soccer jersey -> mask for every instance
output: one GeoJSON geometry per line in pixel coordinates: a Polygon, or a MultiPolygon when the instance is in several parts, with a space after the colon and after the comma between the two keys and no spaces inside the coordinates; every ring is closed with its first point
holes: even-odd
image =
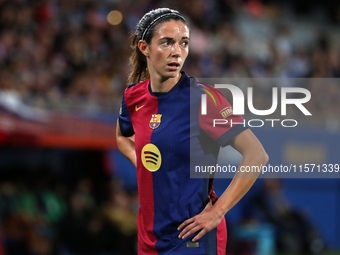
{"type": "Polygon", "coordinates": [[[216,196],[213,191],[211,178],[190,178],[190,154],[198,164],[207,165],[215,165],[220,147],[226,145],[230,139],[245,129],[242,125],[222,125],[213,127],[212,118],[231,120],[235,123],[243,121],[241,116],[233,115],[230,105],[220,92],[207,85],[202,85],[193,77],[187,76],[185,72],[181,72],[182,76],[176,85],[168,92],[164,93],[151,91],[149,79],[140,83],[131,85],[125,90],[119,117],[119,123],[122,134],[128,137],[135,134],[135,147],[137,158],[137,176],[140,205],[138,216],[138,255],[206,254],[217,255],[225,254],[226,238],[226,228],[224,219],[218,227],[205,234],[201,239],[194,243],[191,240],[197,233],[184,239],[177,238],[180,232],[177,227],[186,220],[198,214],[203,210],[210,198],[215,202],[216,196]],[[207,91],[218,92],[215,96],[219,102],[215,104],[211,98],[207,96],[207,114],[203,115],[201,111],[201,95],[207,91]]]}

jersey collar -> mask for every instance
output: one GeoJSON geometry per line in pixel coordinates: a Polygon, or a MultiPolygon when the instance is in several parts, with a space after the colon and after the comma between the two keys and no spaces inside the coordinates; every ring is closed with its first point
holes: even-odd
{"type": "Polygon", "coordinates": [[[189,79],[189,76],[183,71],[181,71],[182,76],[175,86],[171,88],[168,92],[152,92],[151,88],[151,84],[149,79],[148,87],[149,93],[153,96],[154,96],[158,97],[167,95],[178,89],[180,87],[189,79]]]}

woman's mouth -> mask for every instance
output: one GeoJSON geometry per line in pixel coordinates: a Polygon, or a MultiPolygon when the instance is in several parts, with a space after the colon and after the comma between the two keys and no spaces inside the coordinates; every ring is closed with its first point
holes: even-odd
{"type": "Polygon", "coordinates": [[[179,70],[178,69],[180,66],[181,65],[177,62],[174,62],[167,64],[168,68],[173,71],[179,70]]]}

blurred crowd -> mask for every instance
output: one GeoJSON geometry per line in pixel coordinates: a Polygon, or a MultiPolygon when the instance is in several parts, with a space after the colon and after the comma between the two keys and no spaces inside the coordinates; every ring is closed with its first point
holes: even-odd
{"type": "Polygon", "coordinates": [[[309,214],[305,211],[294,207],[286,197],[284,183],[283,179],[271,179],[257,180],[260,184],[258,189],[253,189],[244,199],[246,200],[242,206],[241,215],[241,221],[235,226],[228,224],[228,231],[230,238],[228,238],[228,243],[230,254],[240,255],[249,254],[259,254],[263,255],[284,254],[296,255],[298,254],[319,255],[324,254],[327,248],[322,236],[311,220],[309,214]]]}
{"type": "Polygon", "coordinates": [[[105,188],[105,199],[94,190],[94,184],[90,179],[84,178],[80,179],[72,190],[61,183],[50,186],[45,178],[38,178],[32,182],[5,182],[0,184],[0,208],[2,224],[3,246],[7,255],[59,255],[63,254],[102,255],[136,255],[137,239],[137,226],[138,196],[135,192],[128,194],[116,181],[108,182],[105,188]]]}
{"type": "MultiPolygon", "coordinates": [[[[322,8],[311,5],[300,8],[298,2],[287,1],[231,0],[190,0],[186,1],[174,0],[147,0],[139,1],[105,0],[101,1],[85,0],[0,0],[0,90],[16,92],[27,104],[47,109],[70,111],[74,109],[89,112],[100,112],[117,113],[130,68],[128,60],[130,54],[129,37],[139,19],[149,10],[158,7],[167,7],[178,9],[189,21],[191,31],[190,54],[183,69],[190,75],[203,78],[211,77],[258,78],[338,78],[340,74],[340,30],[335,28],[340,22],[339,5],[326,5],[322,8]],[[108,15],[113,9],[122,13],[122,20],[114,16],[116,26],[109,23],[108,15]]],[[[313,100],[308,106],[313,114],[313,123],[335,130],[339,130],[340,125],[336,117],[339,109],[340,85],[336,82],[324,85],[303,85],[312,92],[313,100]]],[[[259,109],[267,109],[271,102],[271,86],[255,85],[255,106],[259,109]]]]}
{"type": "MultiPolygon", "coordinates": [[[[63,182],[57,181],[56,177],[46,170],[23,178],[10,179],[0,182],[0,244],[0,255],[2,245],[6,255],[137,255],[137,215],[139,207],[139,197],[136,189],[128,189],[117,179],[107,178],[98,182],[86,177],[77,176],[73,185],[68,185],[63,182]]],[[[283,254],[302,255],[323,255],[326,247],[321,235],[310,220],[308,214],[291,206],[284,194],[283,184],[280,180],[272,179],[264,179],[257,189],[252,190],[241,207],[239,222],[228,221],[228,254],[243,255],[264,255],[283,254]]],[[[25,175],[23,172],[18,174],[25,175]]]]}

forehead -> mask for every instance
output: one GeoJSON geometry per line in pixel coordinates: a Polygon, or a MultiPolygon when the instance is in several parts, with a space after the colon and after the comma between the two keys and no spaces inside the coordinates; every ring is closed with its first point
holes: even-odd
{"type": "Polygon", "coordinates": [[[163,22],[159,24],[156,28],[154,36],[155,39],[159,39],[163,37],[168,37],[172,38],[179,37],[189,37],[189,29],[186,24],[185,24],[181,21],[170,20],[170,21],[163,22]]]}

